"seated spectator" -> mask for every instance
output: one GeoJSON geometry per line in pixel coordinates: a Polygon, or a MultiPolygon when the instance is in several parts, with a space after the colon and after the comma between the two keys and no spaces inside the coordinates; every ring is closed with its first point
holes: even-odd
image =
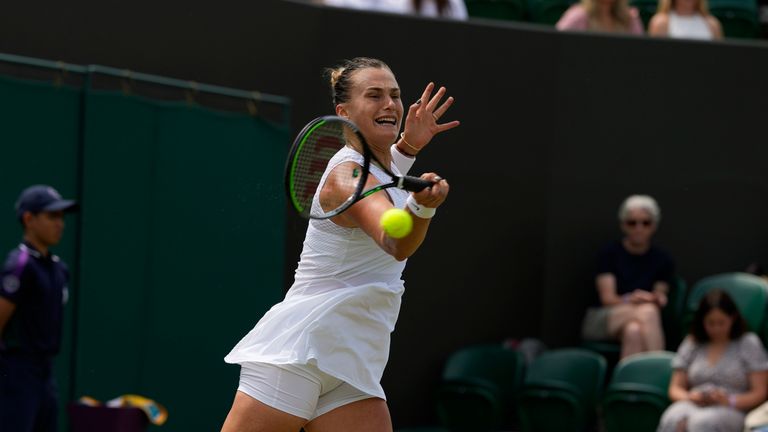
{"type": "Polygon", "coordinates": [[[662,415],[657,432],[696,431],[740,432],[744,429],[745,413],[765,400],[768,384],[768,357],[762,344],[755,334],[747,331],[746,324],[732,299],[723,291],[716,290],[710,292],[702,299],[694,317],[690,333],[680,346],[672,362],[673,372],[669,389],[669,397],[673,402],[662,415]]]}
{"type": "Polygon", "coordinates": [[[634,195],[627,198],[622,204],[619,211],[619,219],[624,236],[622,240],[609,244],[599,254],[596,286],[598,297],[593,307],[588,310],[583,323],[582,335],[585,340],[617,340],[621,342],[621,358],[639,352],[665,349],[665,344],[660,311],[667,303],[667,295],[674,278],[674,263],[667,253],[651,243],[660,220],[660,209],[652,197],[644,195],[634,195]]]}
{"type": "Polygon", "coordinates": [[[658,6],[657,13],[650,19],[648,33],[652,36],[709,40],[722,39],[723,35],[721,25],[717,18],[709,13],[707,0],[660,0],[658,6]]]}
{"type": "Polygon", "coordinates": [[[556,24],[556,29],[561,30],[597,31],[609,32],[626,33],[641,35],[645,32],[637,9],[628,5],[628,0],[582,0],[573,5],[565,12],[556,24]]]}
{"type": "Polygon", "coordinates": [[[370,10],[384,12],[407,14],[415,14],[424,16],[463,20],[468,19],[468,14],[466,6],[463,0],[314,0],[315,3],[338,7],[370,10]]]}

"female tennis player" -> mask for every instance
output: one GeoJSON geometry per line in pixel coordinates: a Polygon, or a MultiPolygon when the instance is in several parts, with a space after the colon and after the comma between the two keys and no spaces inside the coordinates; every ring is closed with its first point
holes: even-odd
{"type": "MultiPolygon", "coordinates": [[[[427,173],[420,176],[435,183],[417,194],[391,188],[373,193],[334,218],[310,220],[294,282],[283,301],[274,306],[234,348],[224,361],[241,364],[240,382],[232,406],[221,432],[296,432],[302,427],[308,432],[392,432],[392,424],[380,381],[388,356],[390,339],[399,311],[404,286],[401,277],[406,259],[416,251],[424,239],[432,216],[448,195],[450,185],[434,173],[427,173]],[[414,222],[411,234],[399,239],[388,237],[379,226],[380,215],[394,207],[403,208],[412,214],[414,222]]],[[[453,103],[453,97],[441,102],[447,91],[442,87],[433,95],[434,85],[430,82],[418,101],[410,106],[403,133],[398,137],[404,112],[398,84],[392,71],[383,61],[369,58],[356,58],[329,72],[336,115],[349,119],[357,125],[379,161],[397,174],[409,168],[413,157],[437,134],[458,126],[458,121],[437,124],[439,119],[453,103]]],[[[383,171],[372,165],[365,189],[388,180],[383,171]]],[[[364,157],[350,148],[344,148],[339,163],[362,163],[364,157]]],[[[325,195],[334,184],[327,182],[321,186],[325,195]]]]}

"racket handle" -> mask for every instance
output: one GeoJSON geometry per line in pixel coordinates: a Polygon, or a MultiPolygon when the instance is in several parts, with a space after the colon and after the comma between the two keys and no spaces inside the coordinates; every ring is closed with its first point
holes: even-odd
{"type": "Polygon", "coordinates": [[[434,182],[417,177],[409,176],[404,176],[399,178],[398,187],[411,192],[419,192],[428,187],[432,186],[434,182]]]}

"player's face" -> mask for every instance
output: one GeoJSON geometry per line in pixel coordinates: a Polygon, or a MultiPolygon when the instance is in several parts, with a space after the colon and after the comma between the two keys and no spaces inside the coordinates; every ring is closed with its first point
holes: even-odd
{"type": "Polygon", "coordinates": [[[400,89],[392,72],[385,68],[368,68],[359,70],[352,75],[352,84],[349,101],[341,105],[337,112],[355,123],[371,146],[381,150],[389,147],[397,138],[399,132],[403,114],[403,105],[400,96],[400,89]]]}
{"type": "Polygon", "coordinates": [[[733,323],[733,318],[720,309],[718,308],[714,308],[707,313],[704,318],[704,329],[711,340],[716,341],[722,341],[730,339],[730,334],[733,323]]]}
{"type": "Polygon", "coordinates": [[[35,241],[46,246],[52,246],[58,244],[61,239],[65,225],[64,220],[64,213],[61,211],[43,212],[36,214],[29,214],[29,217],[25,218],[26,224],[26,233],[35,241]]]}
{"type": "Polygon", "coordinates": [[[630,209],[622,222],[622,229],[627,239],[633,244],[642,245],[647,244],[650,240],[656,229],[656,226],[652,216],[648,211],[641,209],[630,209]]]}

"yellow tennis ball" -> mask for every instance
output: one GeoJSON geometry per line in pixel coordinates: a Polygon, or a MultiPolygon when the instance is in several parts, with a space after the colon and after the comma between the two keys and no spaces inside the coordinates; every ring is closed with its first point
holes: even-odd
{"type": "Polygon", "coordinates": [[[380,220],[380,225],[386,234],[391,237],[398,239],[407,236],[411,231],[413,227],[413,220],[411,215],[403,209],[393,208],[384,212],[380,220]]]}

